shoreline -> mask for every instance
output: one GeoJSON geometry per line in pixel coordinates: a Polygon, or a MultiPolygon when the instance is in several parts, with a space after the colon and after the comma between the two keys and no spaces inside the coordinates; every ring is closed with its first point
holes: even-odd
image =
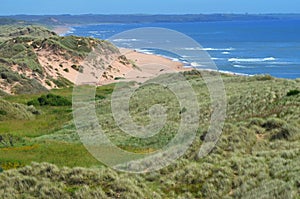
{"type": "MultiPolygon", "coordinates": [[[[204,71],[208,71],[219,72],[220,74],[224,74],[238,76],[243,76],[250,77],[255,75],[246,74],[242,73],[238,73],[230,71],[225,71],[217,69],[218,70],[206,69],[201,69],[194,67],[190,65],[186,65],[186,63],[182,62],[179,60],[174,60],[174,58],[165,56],[160,54],[156,54],[154,53],[149,54],[146,52],[139,51],[138,49],[127,49],[124,51],[128,51],[135,52],[137,56],[139,54],[152,57],[152,58],[157,59],[167,60],[171,62],[173,62],[173,64],[177,65],[177,72],[182,71],[189,71],[193,70],[204,71]]],[[[83,26],[81,25],[72,25],[74,26],[68,25],[63,25],[59,26],[55,26],[52,30],[57,34],[60,36],[64,36],[68,33],[69,33],[74,29],[71,27],[78,26],[83,26]]],[[[98,24],[87,24],[90,25],[100,25],[98,24]]],[[[168,63],[169,67],[171,66],[168,63]]],[[[172,67],[174,71],[174,69],[172,66],[171,69],[172,67]]],[[[122,49],[121,47],[120,50],[122,49]]]]}
{"type": "Polygon", "coordinates": [[[63,36],[73,30],[74,29],[70,26],[56,26],[52,29],[57,35],[62,36],[63,36]]]}
{"type": "MultiPolygon", "coordinates": [[[[147,55],[151,55],[156,57],[160,57],[164,59],[166,59],[172,62],[179,64],[181,66],[177,69],[179,69],[179,71],[189,71],[193,70],[204,71],[217,72],[221,74],[231,75],[236,76],[243,76],[247,77],[256,76],[254,75],[242,73],[240,73],[229,71],[220,70],[217,68],[216,70],[212,69],[199,68],[189,65],[185,65],[187,64],[179,60],[173,60],[177,58],[174,58],[170,57],[159,54],[145,52],[135,49],[131,49],[131,50],[141,54],[147,55]]],[[[259,75],[261,74],[257,74],[255,75],[259,75]]]]}

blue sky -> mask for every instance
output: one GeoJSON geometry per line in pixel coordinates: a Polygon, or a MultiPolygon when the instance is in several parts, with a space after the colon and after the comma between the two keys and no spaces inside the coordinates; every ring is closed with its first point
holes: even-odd
{"type": "Polygon", "coordinates": [[[300,13],[300,0],[110,0],[106,1],[100,0],[1,0],[0,5],[0,15],[27,14],[86,14],[90,13],[99,14],[171,14],[206,13],[283,13],[300,13]]]}

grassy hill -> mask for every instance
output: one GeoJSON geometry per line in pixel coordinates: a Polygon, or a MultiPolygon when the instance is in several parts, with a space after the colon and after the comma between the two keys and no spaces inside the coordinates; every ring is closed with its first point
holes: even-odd
{"type": "MultiPolygon", "coordinates": [[[[222,75],[226,90],[228,106],[227,111],[227,116],[220,140],[209,155],[201,159],[197,158],[198,151],[203,142],[203,137],[208,129],[211,112],[209,95],[206,85],[198,72],[185,72],[184,74],[194,89],[201,107],[200,124],[195,140],[185,155],[173,164],[159,171],[146,174],[132,174],[117,172],[105,167],[91,156],[81,143],[77,134],[73,121],[71,102],[72,98],[72,88],[53,89],[49,98],[49,91],[38,94],[27,94],[2,97],[2,103],[7,105],[0,107],[0,111],[5,107],[17,104],[15,114],[25,115],[30,114],[28,118],[24,116],[17,118],[13,115],[1,119],[0,123],[0,132],[6,144],[0,144],[0,166],[5,170],[0,176],[0,197],[5,198],[13,197],[18,198],[26,197],[39,198],[172,198],[299,198],[300,192],[300,79],[292,80],[278,79],[268,76],[244,77],[240,76],[222,75]],[[32,103],[39,114],[33,114],[30,110],[32,103]]],[[[139,124],[144,125],[149,122],[148,109],[154,104],[159,103],[168,107],[167,112],[171,115],[167,119],[167,125],[156,135],[147,139],[134,138],[124,134],[115,123],[111,110],[111,97],[115,84],[97,87],[95,98],[96,102],[96,112],[103,129],[108,137],[119,147],[132,152],[143,153],[159,149],[173,138],[180,121],[180,107],[173,93],[163,87],[156,85],[145,86],[137,90],[130,100],[130,112],[133,120],[139,124]]]]}

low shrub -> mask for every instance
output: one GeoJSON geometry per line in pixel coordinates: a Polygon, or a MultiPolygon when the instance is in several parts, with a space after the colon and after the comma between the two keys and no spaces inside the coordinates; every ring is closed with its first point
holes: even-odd
{"type": "Polygon", "coordinates": [[[0,115],[7,115],[7,112],[4,110],[0,109],[0,115]]]}
{"type": "Polygon", "coordinates": [[[290,90],[287,94],[286,96],[291,96],[298,95],[300,92],[299,90],[290,90]]]}
{"type": "Polygon", "coordinates": [[[42,106],[67,106],[71,105],[71,102],[65,98],[61,96],[52,94],[50,93],[51,94],[44,95],[34,100],[28,102],[27,105],[42,106]]]}

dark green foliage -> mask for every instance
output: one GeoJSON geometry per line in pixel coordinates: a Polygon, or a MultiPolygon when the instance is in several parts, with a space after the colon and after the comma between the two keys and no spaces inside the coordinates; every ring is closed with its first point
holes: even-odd
{"type": "Polygon", "coordinates": [[[28,102],[27,105],[42,106],[70,106],[71,104],[71,102],[65,98],[61,96],[52,94],[50,93],[51,94],[44,95],[34,100],[28,102]]]}
{"type": "Polygon", "coordinates": [[[276,118],[272,118],[268,119],[265,123],[262,124],[262,128],[263,127],[267,130],[272,130],[274,129],[283,127],[286,123],[286,122],[276,118]]]}
{"type": "Polygon", "coordinates": [[[107,96],[100,94],[96,94],[95,96],[95,100],[99,100],[107,98],[105,97],[107,96]]]}
{"type": "Polygon", "coordinates": [[[81,67],[83,66],[73,65],[70,67],[77,71],[81,73],[83,72],[83,67],[81,67]]]}
{"type": "Polygon", "coordinates": [[[300,92],[299,90],[290,90],[287,94],[287,96],[291,96],[298,95],[300,92]]]}
{"type": "Polygon", "coordinates": [[[73,70],[79,71],[79,66],[75,65],[72,65],[71,68],[75,69],[73,70]]]}
{"type": "Polygon", "coordinates": [[[0,115],[7,115],[7,112],[4,110],[0,109],[0,115]]]}
{"type": "Polygon", "coordinates": [[[2,80],[3,79],[7,79],[8,78],[7,74],[2,72],[1,75],[2,80]]]}
{"type": "Polygon", "coordinates": [[[52,86],[51,82],[48,80],[45,81],[45,82],[48,86],[52,86]]]}
{"type": "Polygon", "coordinates": [[[114,80],[119,80],[126,79],[124,77],[115,77],[114,80]]]}

